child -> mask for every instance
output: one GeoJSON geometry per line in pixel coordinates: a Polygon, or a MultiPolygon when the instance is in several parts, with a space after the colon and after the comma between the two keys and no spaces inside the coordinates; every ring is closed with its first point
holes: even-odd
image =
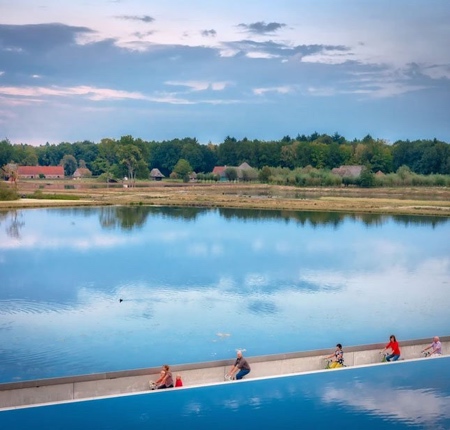
{"type": "Polygon", "coordinates": [[[179,375],[176,375],[176,378],[175,387],[182,387],[183,385],[182,378],[181,380],[181,375],[177,374],[179,375]]]}

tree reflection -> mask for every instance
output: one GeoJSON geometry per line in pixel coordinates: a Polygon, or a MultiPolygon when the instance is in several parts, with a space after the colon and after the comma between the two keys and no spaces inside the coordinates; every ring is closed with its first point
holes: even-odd
{"type": "Polygon", "coordinates": [[[20,230],[26,224],[22,219],[22,212],[15,210],[10,211],[0,212],[0,221],[6,220],[6,225],[5,230],[7,235],[12,238],[17,239],[21,239],[21,234],[20,230]]]}
{"type": "Polygon", "coordinates": [[[103,228],[110,229],[119,228],[125,230],[130,230],[144,226],[151,209],[150,207],[140,206],[134,206],[130,207],[126,206],[122,206],[118,207],[105,207],[100,209],[100,223],[103,228]]]}
{"type": "Polygon", "coordinates": [[[100,207],[100,222],[101,226],[108,229],[115,228],[130,230],[136,227],[142,227],[146,222],[148,217],[154,217],[158,216],[170,219],[181,219],[185,221],[194,221],[200,216],[212,211],[218,211],[221,217],[230,220],[234,219],[254,222],[264,220],[283,220],[287,222],[293,222],[303,225],[309,225],[313,227],[328,226],[338,227],[345,221],[349,219],[362,222],[367,226],[380,226],[390,221],[407,226],[412,225],[436,225],[448,222],[449,218],[445,217],[372,214],[357,214],[351,213],[327,212],[250,209],[241,209],[223,208],[215,209],[188,207],[162,207],[140,206],[121,206],[117,207],[100,207]]]}

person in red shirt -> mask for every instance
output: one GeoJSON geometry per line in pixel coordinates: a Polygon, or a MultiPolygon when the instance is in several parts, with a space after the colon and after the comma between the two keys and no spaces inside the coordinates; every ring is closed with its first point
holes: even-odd
{"type": "Polygon", "coordinates": [[[400,357],[400,353],[401,355],[399,344],[396,339],[395,335],[391,335],[389,343],[387,344],[383,350],[381,350],[382,353],[387,350],[390,349],[392,353],[386,356],[386,361],[397,361],[400,357]]]}

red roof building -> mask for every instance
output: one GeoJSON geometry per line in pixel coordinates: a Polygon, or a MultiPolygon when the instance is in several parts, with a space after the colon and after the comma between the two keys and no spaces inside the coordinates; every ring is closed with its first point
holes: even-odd
{"type": "Polygon", "coordinates": [[[17,172],[18,178],[27,179],[37,179],[43,176],[48,179],[53,179],[64,178],[64,170],[63,166],[19,166],[17,172]]]}
{"type": "Polygon", "coordinates": [[[227,166],[215,166],[212,172],[215,175],[217,175],[222,178],[223,177],[225,177],[225,171],[227,168],[227,166]]]}

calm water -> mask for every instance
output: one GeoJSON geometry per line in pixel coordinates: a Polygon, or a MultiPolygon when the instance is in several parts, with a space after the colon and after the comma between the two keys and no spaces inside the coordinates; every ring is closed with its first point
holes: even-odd
{"type": "Polygon", "coordinates": [[[151,208],[125,207],[32,210],[0,212],[0,382],[154,366],[164,363],[187,363],[234,357],[236,348],[244,349],[247,356],[332,347],[338,342],[347,345],[387,341],[391,332],[401,339],[450,334],[450,223],[448,218],[365,216],[319,213],[151,208]]]}
{"type": "Polygon", "coordinates": [[[137,430],[154,428],[215,429],[243,428],[248,429],[316,429],[331,428],[360,429],[423,429],[446,430],[450,428],[450,396],[449,371],[450,357],[410,362],[400,362],[369,368],[358,368],[265,380],[252,380],[228,383],[216,386],[190,389],[179,389],[115,398],[0,412],[0,428],[18,430],[34,428],[45,429],[115,429],[137,430]]]}

